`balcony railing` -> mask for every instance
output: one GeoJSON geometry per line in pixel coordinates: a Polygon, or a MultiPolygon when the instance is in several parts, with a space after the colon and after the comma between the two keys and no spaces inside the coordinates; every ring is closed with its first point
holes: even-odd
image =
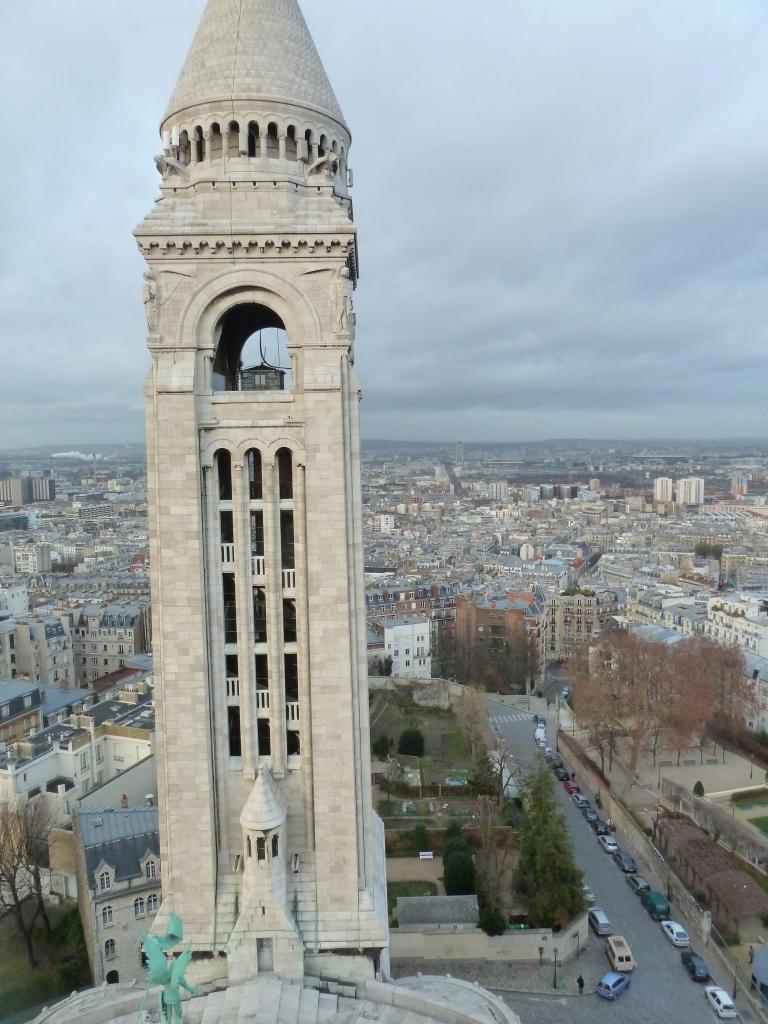
{"type": "Polygon", "coordinates": [[[263,583],[266,575],[265,568],[265,556],[252,556],[252,574],[254,583],[263,583]]]}
{"type": "Polygon", "coordinates": [[[282,585],[284,590],[295,590],[296,584],[296,569],[282,569],[282,585]]]}
{"type": "Polygon", "coordinates": [[[258,711],[268,711],[270,704],[269,691],[265,690],[257,690],[256,695],[256,707],[258,711]]]}
{"type": "Polygon", "coordinates": [[[288,723],[298,723],[300,718],[300,710],[298,702],[286,702],[286,719],[288,723]]]}
{"type": "Polygon", "coordinates": [[[227,697],[229,701],[239,701],[240,689],[239,678],[232,677],[228,677],[226,681],[227,697]]]}
{"type": "Polygon", "coordinates": [[[235,565],[235,544],[221,544],[221,550],[222,564],[228,566],[235,565]]]}

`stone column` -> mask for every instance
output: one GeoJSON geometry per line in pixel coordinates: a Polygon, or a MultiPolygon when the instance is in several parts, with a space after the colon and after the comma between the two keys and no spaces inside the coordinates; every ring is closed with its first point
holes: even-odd
{"type": "Polygon", "coordinates": [[[246,123],[245,126],[240,125],[239,138],[239,152],[240,156],[248,156],[248,137],[249,131],[248,126],[246,123]]]}
{"type": "Polygon", "coordinates": [[[287,138],[284,134],[279,137],[279,160],[286,160],[286,146],[287,138]]]}
{"type": "Polygon", "coordinates": [[[212,132],[209,130],[203,132],[204,148],[204,163],[210,165],[211,165],[213,160],[212,153],[212,147],[211,142],[212,136],[212,132]]]}
{"type": "Polygon", "coordinates": [[[282,629],[282,578],[280,550],[280,512],[278,470],[277,461],[263,461],[264,516],[266,570],[266,589],[271,740],[272,753],[271,758],[273,775],[277,778],[284,777],[286,769],[286,721],[282,629]]]}
{"type": "Polygon", "coordinates": [[[304,822],[306,830],[306,849],[314,849],[313,783],[311,733],[311,679],[308,590],[308,554],[306,538],[306,466],[297,464],[294,471],[294,540],[295,550],[297,629],[300,713],[301,766],[305,807],[304,822]]]}
{"type": "Polygon", "coordinates": [[[249,509],[249,498],[245,464],[241,462],[232,463],[233,488],[233,517],[235,548],[238,642],[238,675],[240,683],[240,696],[241,740],[242,749],[241,766],[244,774],[253,774],[256,765],[255,742],[255,684],[253,608],[253,596],[251,584],[249,509]]]}

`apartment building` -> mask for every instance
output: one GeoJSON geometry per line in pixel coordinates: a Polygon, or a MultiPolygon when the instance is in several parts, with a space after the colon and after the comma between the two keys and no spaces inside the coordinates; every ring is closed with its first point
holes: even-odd
{"type": "Polygon", "coordinates": [[[50,572],[52,568],[52,548],[50,544],[30,542],[13,548],[14,570],[19,575],[32,575],[50,572]]]}
{"type": "Polygon", "coordinates": [[[671,478],[661,477],[654,480],[654,488],[653,493],[654,501],[666,503],[672,502],[673,498],[673,481],[671,478]]]}
{"type": "Polygon", "coordinates": [[[142,929],[150,930],[161,900],[161,869],[158,812],[153,806],[139,809],[114,809],[79,811],[74,817],[74,840],[79,910],[94,984],[146,982],[146,972],[141,947],[142,929]]]}
{"type": "Polygon", "coordinates": [[[560,594],[551,594],[548,599],[549,622],[548,637],[548,660],[564,661],[578,648],[599,634],[610,620],[622,611],[624,602],[622,592],[618,590],[597,590],[576,588],[560,594]]]}
{"type": "Polygon", "coordinates": [[[754,593],[748,592],[732,595],[719,595],[710,597],[707,603],[707,618],[703,625],[704,634],[722,643],[736,643],[747,651],[762,657],[768,657],[768,591],[754,593]]]}
{"type": "Polygon", "coordinates": [[[62,617],[40,615],[22,617],[15,620],[15,646],[16,662],[11,667],[10,677],[20,676],[35,682],[51,683],[65,689],[76,685],[72,640],[67,619],[62,617]]]}
{"type": "Polygon", "coordinates": [[[133,656],[148,651],[146,625],[149,607],[138,602],[124,602],[105,605],[88,604],[70,611],[75,671],[79,685],[92,685],[97,679],[122,669],[133,656]]]}
{"type": "Polygon", "coordinates": [[[19,616],[27,614],[29,607],[28,587],[26,583],[17,580],[13,577],[0,577],[0,618],[19,616]]]}
{"type": "Polygon", "coordinates": [[[54,501],[56,497],[56,490],[55,481],[52,477],[27,476],[23,477],[9,477],[0,479],[0,502],[20,506],[38,502],[45,502],[54,501]]]}
{"type": "Polygon", "coordinates": [[[704,478],[690,477],[678,479],[676,489],[676,497],[678,505],[701,506],[704,502],[704,487],[705,483],[704,478]]]}
{"type": "Polygon", "coordinates": [[[40,691],[22,682],[9,682],[0,687],[0,745],[11,743],[24,738],[30,731],[42,728],[43,721],[42,700],[40,691]]]}
{"type": "Polygon", "coordinates": [[[431,678],[430,629],[429,619],[415,616],[392,619],[380,624],[384,635],[384,657],[392,659],[392,676],[403,678],[431,678]]]}

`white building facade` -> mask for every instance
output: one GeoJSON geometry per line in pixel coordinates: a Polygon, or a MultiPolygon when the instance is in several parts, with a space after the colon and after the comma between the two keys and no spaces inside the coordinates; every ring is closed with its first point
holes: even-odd
{"type": "Polygon", "coordinates": [[[392,658],[392,676],[403,678],[431,678],[430,629],[430,622],[426,619],[414,617],[389,620],[382,623],[384,630],[384,656],[392,658]]]}

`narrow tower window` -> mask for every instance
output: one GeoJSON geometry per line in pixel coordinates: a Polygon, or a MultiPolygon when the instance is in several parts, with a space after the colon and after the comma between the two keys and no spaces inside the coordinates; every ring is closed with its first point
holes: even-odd
{"type": "Polygon", "coordinates": [[[293,653],[284,654],[285,685],[286,702],[293,703],[299,701],[298,662],[297,655],[293,653]]]}
{"type": "Polygon", "coordinates": [[[279,145],[278,128],[276,124],[273,122],[268,125],[267,138],[267,156],[274,159],[279,158],[279,145]]]}
{"type": "Polygon", "coordinates": [[[294,601],[285,599],[283,601],[283,637],[284,643],[296,643],[297,639],[297,627],[296,606],[294,601]]]}
{"type": "Polygon", "coordinates": [[[287,752],[288,756],[299,756],[301,752],[300,743],[300,735],[298,731],[288,730],[286,739],[287,743],[287,752]]]}
{"type": "Polygon", "coordinates": [[[229,644],[233,644],[237,643],[237,620],[235,578],[233,573],[222,573],[224,623],[225,643],[229,644]]]}
{"type": "Polygon", "coordinates": [[[189,165],[191,162],[191,145],[188,132],[186,130],[181,133],[179,143],[179,161],[185,165],[189,165]]]}
{"type": "Polygon", "coordinates": [[[279,837],[277,833],[272,836],[272,857],[277,859],[279,852],[279,837]]]}
{"type": "Polygon", "coordinates": [[[253,595],[254,639],[255,643],[267,643],[267,615],[266,600],[264,588],[260,587],[255,587],[253,595]]]}
{"type": "Polygon", "coordinates": [[[257,857],[258,861],[264,861],[266,858],[266,841],[264,837],[257,837],[256,843],[257,853],[257,857]]]}
{"type": "MultiPolygon", "coordinates": [[[[294,526],[294,513],[289,510],[280,512],[280,532],[281,554],[281,565],[283,569],[295,569],[295,549],[294,526]]],[[[281,498],[282,496],[282,481],[281,483],[281,498]]]]}
{"type": "Polygon", "coordinates": [[[262,473],[262,459],[260,451],[256,450],[250,450],[247,455],[247,462],[249,485],[249,497],[251,501],[257,501],[262,500],[263,496],[262,473]]]}
{"type": "Polygon", "coordinates": [[[298,157],[298,150],[295,126],[291,125],[287,128],[286,147],[286,158],[291,161],[296,161],[298,157]]]}
{"type": "Polygon", "coordinates": [[[216,462],[218,475],[219,489],[219,501],[232,501],[232,478],[231,457],[229,452],[222,450],[216,453],[216,462]]]}
{"type": "Polygon", "coordinates": [[[279,496],[280,500],[293,500],[293,470],[292,453],[288,448],[283,448],[278,451],[277,456],[279,483],[279,496]]]}
{"type": "Polygon", "coordinates": [[[239,124],[235,121],[229,122],[228,133],[228,157],[235,158],[239,156],[239,124]]]}
{"type": "Polygon", "coordinates": [[[269,720],[261,718],[257,720],[257,731],[258,751],[260,756],[271,756],[271,732],[269,720]]]}
{"type": "Polygon", "coordinates": [[[259,148],[260,136],[258,123],[254,121],[249,123],[248,130],[248,156],[254,158],[260,155],[259,148]]]}
{"type": "Polygon", "coordinates": [[[195,160],[198,164],[204,162],[206,155],[206,146],[205,139],[202,127],[199,126],[194,129],[194,144],[195,160]]]}
{"type": "Polygon", "coordinates": [[[241,733],[240,708],[236,706],[231,706],[227,707],[228,719],[229,756],[233,758],[239,758],[241,755],[241,733]]]}
{"type": "Polygon", "coordinates": [[[257,690],[268,690],[269,685],[268,656],[265,654],[259,654],[255,656],[255,678],[257,690]]]}
{"type": "Polygon", "coordinates": [[[262,511],[251,512],[250,517],[251,550],[252,556],[264,556],[265,551],[264,542],[264,515],[262,511]]]}
{"type": "Polygon", "coordinates": [[[223,141],[220,124],[214,123],[211,127],[210,141],[211,151],[211,158],[214,160],[221,159],[223,155],[223,141]]]}
{"type": "Polygon", "coordinates": [[[234,540],[233,513],[230,511],[222,511],[220,514],[221,543],[227,545],[234,545],[234,540]]]}

